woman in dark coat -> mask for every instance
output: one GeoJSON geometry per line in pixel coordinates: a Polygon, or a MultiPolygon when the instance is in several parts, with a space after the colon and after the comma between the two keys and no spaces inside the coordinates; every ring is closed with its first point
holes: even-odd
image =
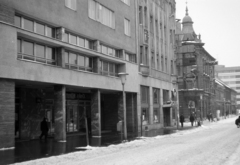
{"type": "Polygon", "coordinates": [[[190,116],[190,120],[192,127],[193,125],[193,123],[195,119],[193,114],[191,114],[190,116]]]}
{"type": "Polygon", "coordinates": [[[180,118],[181,127],[183,127],[183,123],[185,119],[184,118],[183,113],[182,115],[181,113],[180,118]]]}

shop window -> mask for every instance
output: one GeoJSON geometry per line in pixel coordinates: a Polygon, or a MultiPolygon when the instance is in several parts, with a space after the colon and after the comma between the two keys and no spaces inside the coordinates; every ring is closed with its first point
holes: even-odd
{"type": "Polygon", "coordinates": [[[159,123],[160,122],[159,109],[160,108],[154,108],[153,111],[153,123],[159,123]]]}
{"type": "Polygon", "coordinates": [[[56,65],[55,53],[54,52],[55,49],[48,46],[39,44],[34,42],[26,41],[22,39],[18,39],[17,43],[18,45],[18,59],[35,61],[43,63],[51,64],[52,65],[56,65]]]}
{"type": "Polygon", "coordinates": [[[149,123],[149,112],[148,108],[142,108],[142,124],[145,125],[149,123]]]}
{"type": "Polygon", "coordinates": [[[148,102],[149,98],[149,87],[143,86],[141,86],[141,102],[144,103],[148,103],[149,101],[148,102]]]}
{"type": "Polygon", "coordinates": [[[160,100],[159,94],[160,96],[160,90],[156,88],[153,88],[153,103],[155,104],[159,104],[159,98],[160,100]]]}

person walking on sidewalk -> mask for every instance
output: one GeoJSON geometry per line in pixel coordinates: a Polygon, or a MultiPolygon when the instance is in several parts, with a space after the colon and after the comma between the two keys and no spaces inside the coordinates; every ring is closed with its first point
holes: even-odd
{"type": "Polygon", "coordinates": [[[181,127],[183,127],[183,123],[185,122],[185,119],[182,113],[180,116],[180,119],[181,127]]]}
{"type": "Polygon", "coordinates": [[[193,114],[191,114],[190,116],[190,120],[192,127],[195,119],[193,114]]]}
{"type": "Polygon", "coordinates": [[[39,138],[40,138],[40,141],[44,135],[45,140],[47,140],[49,128],[48,126],[47,119],[48,118],[44,117],[42,122],[41,123],[41,132],[42,132],[39,138]]]}

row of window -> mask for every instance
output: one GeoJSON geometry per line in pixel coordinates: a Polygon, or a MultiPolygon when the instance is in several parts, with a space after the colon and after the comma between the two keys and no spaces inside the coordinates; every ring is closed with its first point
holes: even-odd
{"type": "MultiPolygon", "coordinates": [[[[21,59],[33,61],[44,63],[52,65],[57,65],[57,62],[56,49],[48,46],[22,39],[18,39],[17,41],[18,55],[18,59],[21,59]]],[[[93,60],[92,58],[79,53],[75,53],[70,51],[65,51],[65,68],[77,70],[82,70],[92,72],[93,70],[93,60]]],[[[101,61],[100,72],[103,75],[114,76],[118,76],[118,65],[111,62],[103,61],[101,61]]]]}
{"type": "Polygon", "coordinates": [[[54,48],[36,43],[20,39],[18,39],[17,42],[18,53],[18,57],[19,59],[23,59],[28,60],[35,61],[43,63],[51,64],[52,65],[56,65],[56,61],[55,50],[54,48]]]}
{"type": "MultiPolygon", "coordinates": [[[[57,30],[54,28],[47,25],[34,20],[29,19],[21,16],[16,15],[15,18],[15,25],[26,30],[32,31],[32,32],[40,34],[46,36],[54,38],[57,38],[56,33],[57,30]]],[[[89,49],[95,50],[97,49],[93,41],[77,35],[69,32],[65,32],[64,34],[63,41],[77,46],[82,47],[89,49]]],[[[123,58],[123,57],[119,51],[113,48],[103,45],[101,45],[101,53],[105,54],[119,58],[123,58]]],[[[136,63],[136,55],[134,54],[127,54],[126,60],[132,62],[136,63]]]]}

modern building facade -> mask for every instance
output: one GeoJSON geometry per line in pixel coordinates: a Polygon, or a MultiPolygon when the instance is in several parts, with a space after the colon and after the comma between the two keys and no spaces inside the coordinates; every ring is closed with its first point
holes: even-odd
{"type": "Polygon", "coordinates": [[[219,65],[215,66],[215,76],[221,80],[227,85],[231,88],[237,91],[237,108],[240,109],[240,67],[226,67],[223,65],[219,65]]]}
{"type": "Polygon", "coordinates": [[[21,1],[7,0],[2,0],[0,4],[0,47],[1,51],[0,56],[0,99],[0,104],[1,108],[0,113],[0,147],[13,147],[15,138],[24,139],[33,139],[38,138],[40,131],[40,123],[45,115],[50,123],[50,134],[54,134],[54,139],[66,141],[66,135],[78,132],[85,132],[86,128],[84,120],[86,116],[90,121],[90,125],[92,132],[92,136],[97,138],[101,137],[101,131],[109,130],[116,131],[118,122],[123,120],[123,104],[122,85],[117,73],[126,71],[129,75],[125,86],[127,114],[127,123],[128,131],[137,132],[137,95],[139,91],[138,82],[138,67],[136,54],[135,11],[135,1],[121,1],[103,0],[97,1],[89,0],[85,1],[69,0],[55,0],[51,1],[25,0],[21,1]]]}
{"type": "Polygon", "coordinates": [[[167,126],[172,126],[176,124],[177,102],[176,98],[177,92],[177,85],[172,82],[175,78],[176,70],[175,63],[176,59],[175,54],[175,10],[175,0],[138,0],[137,3],[137,35],[138,42],[137,53],[139,56],[139,76],[140,90],[139,107],[141,116],[140,120],[141,126],[141,130],[145,130],[161,128],[167,126]]]}
{"type": "Polygon", "coordinates": [[[195,113],[199,117],[205,118],[208,113],[214,111],[214,66],[216,63],[215,58],[210,55],[204,48],[204,44],[201,40],[201,36],[196,34],[193,27],[193,22],[191,18],[188,13],[188,8],[186,8],[186,14],[181,23],[179,20],[177,23],[177,29],[176,36],[178,45],[177,50],[177,64],[178,78],[177,78],[179,93],[179,113],[184,115],[185,117],[189,117],[191,113],[195,113]]]}
{"type": "Polygon", "coordinates": [[[124,120],[124,105],[121,80],[118,73],[128,73],[127,80],[124,86],[126,97],[126,118],[127,132],[137,134],[146,129],[154,129],[177,124],[173,120],[176,116],[176,96],[177,86],[173,82],[175,71],[174,39],[175,27],[175,0],[152,1],[134,0],[101,0],[97,1],[91,0],[82,1],[72,0],[41,0],[23,0],[19,1],[9,0],[1,0],[0,5],[0,107],[0,148],[14,147],[15,139],[29,140],[38,138],[40,134],[40,121],[47,116],[50,127],[50,133],[57,141],[65,141],[68,135],[78,133],[85,133],[87,126],[91,131],[92,137],[98,140],[104,131],[114,132],[119,131],[117,126],[124,120]],[[88,125],[84,124],[87,117],[88,125]]]}

